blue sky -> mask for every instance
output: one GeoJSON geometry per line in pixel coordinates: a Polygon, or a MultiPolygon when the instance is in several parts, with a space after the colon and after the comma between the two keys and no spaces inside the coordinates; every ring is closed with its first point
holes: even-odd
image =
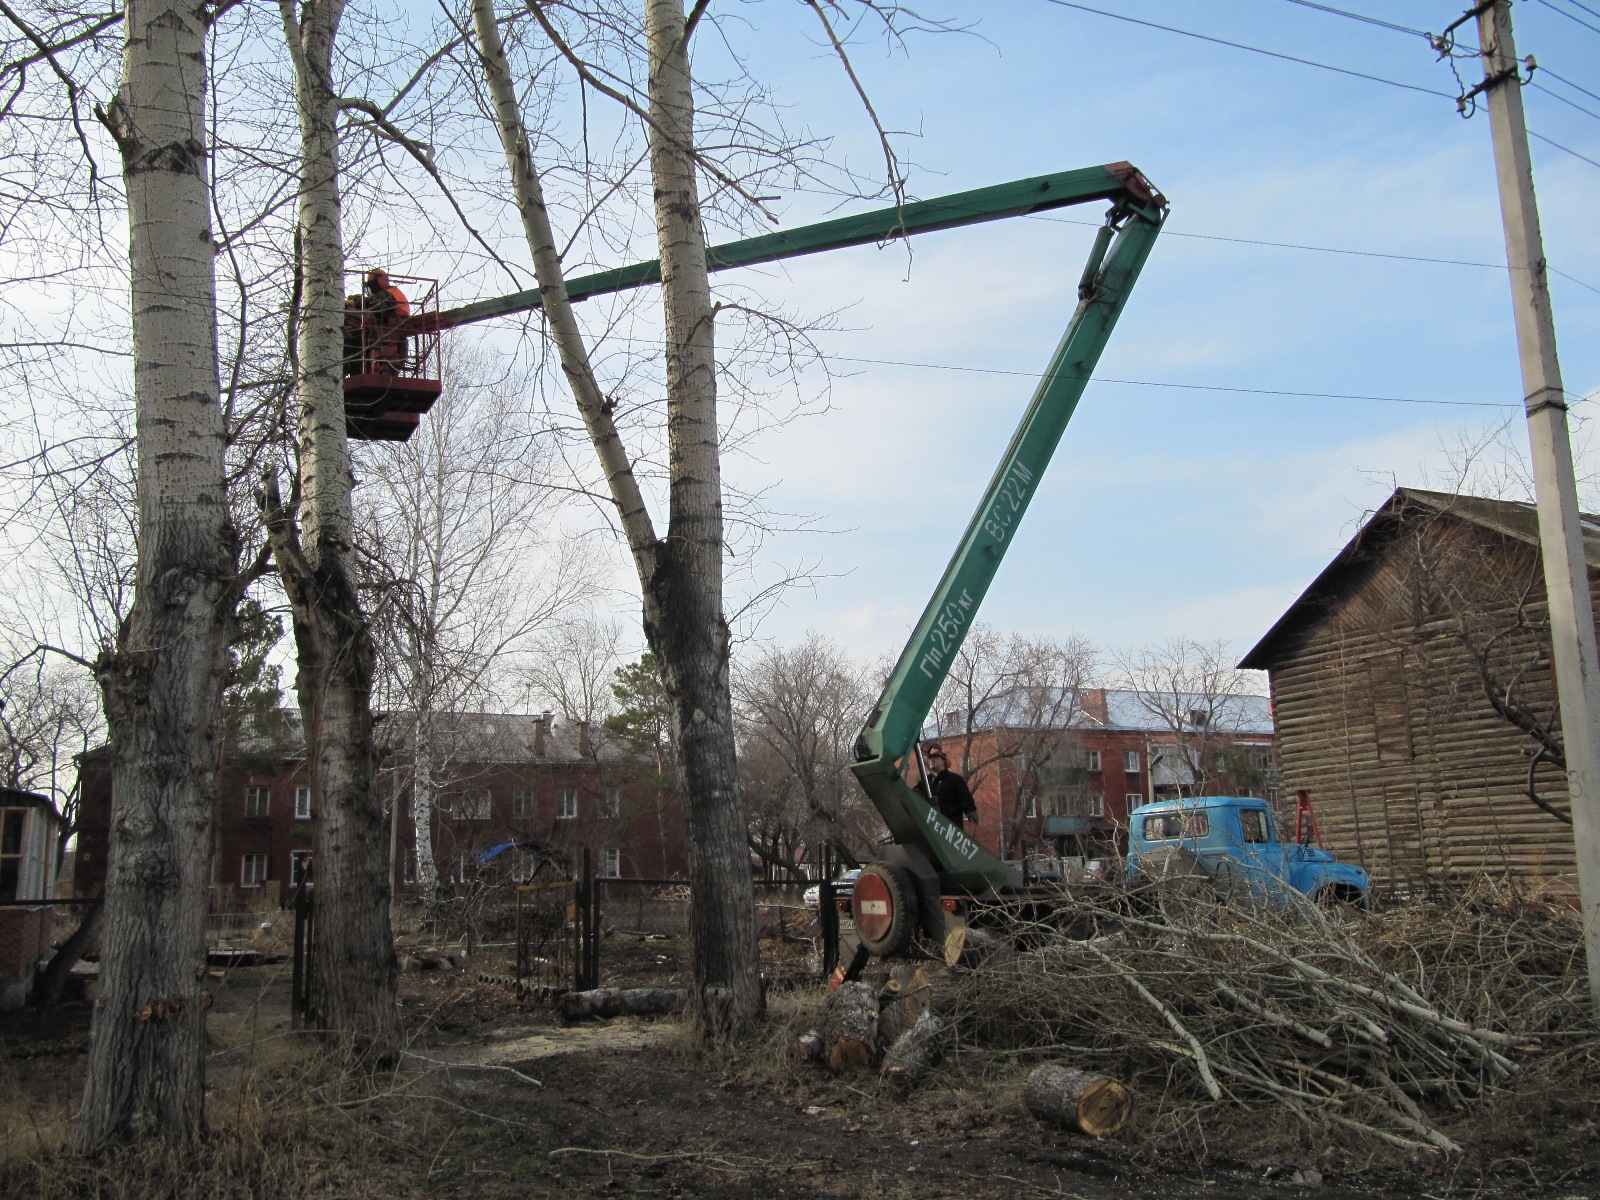
{"type": "MultiPolygon", "coordinates": [[[[915,195],[928,196],[1071,167],[1131,159],[1171,198],[1172,214],[1097,374],[1132,384],[1092,383],[982,613],[999,627],[1043,634],[1080,633],[1109,648],[1181,636],[1230,639],[1242,654],[1397,482],[1424,485],[1449,478],[1449,447],[1515,415],[1521,393],[1505,271],[1206,240],[1193,234],[1492,264],[1505,262],[1486,116],[1464,122],[1450,100],[1252,54],[1037,0],[930,9],[971,22],[971,33],[916,37],[902,56],[860,48],[856,62],[887,125],[920,133],[906,144],[915,195]],[[1202,386],[1456,402],[1444,405],[1204,391],[1202,386]]],[[[765,564],[821,563],[815,588],[792,592],[757,632],[786,642],[817,628],[864,655],[896,650],[933,586],[1032,388],[1030,379],[992,372],[1038,372],[1065,327],[1090,228],[1030,218],[920,238],[914,253],[860,249],[799,262],[760,280],[764,296],[808,311],[851,305],[826,347],[839,358],[830,411],[762,439],[728,473],[745,484],[770,484],[776,508],[813,515],[822,533],[777,535],[763,545],[765,564]]],[[[1277,0],[1104,0],[1092,6],[1453,94],[1456,82],[1423,40],[1277,0]]],[[[794,14],[774,4],[745,7],[756,68],[813,128],[835,129],[863,166],[875,149],[837,70],[794,14]]],[[[1600,169],[1535,141],[1535,171],[1551,265],[1600,288],[1596,222],[1600,169]]],[[[1538,0],[1515,5],[1519,53],[1600,94],[1600,38],[1538,0]]],[[[1576,397],[1600,389],[1600,293],[1557,278],[1553,293],[1567,389],[1576,397]]],[[[1600,121],[1537,91],[1525,91],[1530,128],[1600,161],[1600,121]]],[[[1459,14],[1446,2],[1351,0],[1338,6],[1435,31],[1459,14]]],[[[1544,86],[1600,113],[1600,102],[1538,75],[1544,86]]],[[[1095,207],[1058,215],[1095,223],[1095,207]]],[[[815,215],[792,206],[788,224],[815,215]]]]}

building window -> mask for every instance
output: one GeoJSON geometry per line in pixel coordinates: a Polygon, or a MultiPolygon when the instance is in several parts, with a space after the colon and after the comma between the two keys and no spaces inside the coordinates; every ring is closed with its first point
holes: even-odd
{"type": "Polygon", "coordinates": [[[492,810],[490,790],[485,788],[467,790],[454,797],[452,805],[452,813],[459,820],[486,821],[490,819],[492,810]]]}
{"type": "Polygon", "coordinates": [[[1141,770],[1140,752],[1136,750],[1130,750],[1124,752],[1124,771],[1128,773],[1137,773],[1141,770]]]}
{"type": "Polygon", "coordinates": [[[311,816],[311,789],[307,786],[297,786],[295,790],[295,820],[309,820],[311,816]]]}
{"type": "Polygon", "coordinates": [[[269,817],[270,793],[270,788],[266,786],[251,786],[246,788],[245,807],[245,818],[265,818],[269,817]]]}
{"type": "Polygon", "coordinates": [[[620,790],[616,788],[605,788],[601,795],[601,816],[608,818],[619,818],[621,814],[621,803],[620,790]]]}
{"type": "Polygon", "coordinates": [[[557,815],[558,819],[576,819],[578,815],[578,794],[576,789],[564,789],[559,793],[557,815]]]}
{"type": "Polygon", "coordinates": [[[602,866],[602,876],[609,878],[621,878],[621,872],[620,849],[605,849],[603,853],[602,866]]]}
{"type": "Polygon", "coordinates": [[[298,887],[305,878],[305,873],[309,867],[312,851],[291,851],[290,858],[289,884],[291,888],[298,887]]]}
{"type": "Polygon", "coordinates": [[[1027,819],[1037,818],[1039,814],[1038,811],[1038,802],[1037,795],[1031,792],[1024,794],[1023,800],[1024,816],[1027,819]]]}
{"type": "Polygon", "coordinates": [[[417,882],[418,870],[418,860],[416,850],[410,850],[405,855],[402,867],[402,883],[413,884],[417,882]]]}
{"type": "Polygon", "coordinates": [[[1101,793],[1088,796],[1088,815],[1092,817],[1104,817],[1105,813],[1105,806],[1104,797],[1101,793]]]}
{"type": "Polygon", "coordinates": [[[242,855],[241,880],[241,887],[260,887],[267,877],[267,855],[263,853],[251,853],[242,855]]]}
{"type": "Polygon", "coordinates": [[[1143,794],[1139,793],[1129,793],[1125,795],[1125,805],[1130,811],[1145,802],[1145,798],[1143,794]]]}
{"type": "Polygon", "coordinates": [[[463,884],[470,881],[470,856],[466,854],[459,854],[455,862],[454,883],[463,884]]]}
{"type": "Polygon", "coordinates": [[[526,819],[533,817],[533,792],[529,789],[514,789],[512,795],[512,818],[526,819]]]}
{"type": "Polygon", "coordinates": [[[1086,752],[1086,770],[1092,772],[1097,772],[1102,770],[1101,756],[1101,751],[1097,750],[1090,750],[1086,752]]]}
{"type": "Polygon", "coordinates": [[[28,811],[21,808],[0,809],[0,899],[10,900],[31,898],[20,895],[24,863],[24,834],[28,811]]]}

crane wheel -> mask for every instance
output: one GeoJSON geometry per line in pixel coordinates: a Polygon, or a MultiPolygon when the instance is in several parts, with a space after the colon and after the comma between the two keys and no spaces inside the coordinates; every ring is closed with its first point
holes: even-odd
{"type": "Polygon", "coordinates": [[[887,957],[901,952],[910,945],[918,922],[917,890],[912,875],[901,867],[879,862],[864,866],[854,885],[852,907],[859,943],[875,956],[887,957]]]}

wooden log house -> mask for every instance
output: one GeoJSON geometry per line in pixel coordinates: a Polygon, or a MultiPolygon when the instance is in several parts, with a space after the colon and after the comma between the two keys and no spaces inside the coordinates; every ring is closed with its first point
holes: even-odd
{"type": "MultiPolygon", "coordinates": [[[[1369,869],[1378,892],[1404,896],[1459,888],[1489,875],[1533,887],[1576,888],[1567,789],[1559,762],[1560,738],[1535,511],[1530,504],[1403,488],[1393,494],[1239,665],[1269,671],[1284,794],[1309,789],[1329,848],[1369,869]]],[[[1592,589],[1600,562],[1600,518],[1584,515],[1584,542],[1592,589]]]]}

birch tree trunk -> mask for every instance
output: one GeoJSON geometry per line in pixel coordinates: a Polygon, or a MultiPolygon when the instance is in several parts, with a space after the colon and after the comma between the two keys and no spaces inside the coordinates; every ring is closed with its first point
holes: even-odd
{"type": "Polygon", "coordinates": [[[699,1017],[708,1028],[737,1030],[749,1026],[762,1010],[746,820],[738,788],[729,671],[730,634],[723,607],[723,524],[714,351],[714,321],[694,160],[693,96],[682,0],[646,0],[646,28],[649,48],[650,148],[665,317],[670,491],[669,527],[650,576],[644,580],[644,628],[672,702],[673,726],[690,848],[693,940],[699,1017]]]}
{"type": "Polygon", "coordinates": [[[376,656],[368,620],[362,612],[347,561],[352,546],[351,473],[342,384],[344,275],[338,170],[337,107],[331,64],[343,0],[305,0],[297,15],[294,0],[279,0],[280,13],[296,73],[296,96],[302,143],[299,220],[302,302],[298,313],[299,462],[302,487],[299,534],[275,497],[268,495],[269,534],[292,610],[298,662],[297,682],[314,803],[313,874],[318,915],[313,948],[312,1020],[351,1053],[384,1062],[397,1051],[396,966],[389,917],[391,884],[386,857],[385,814],[378,785],[370,698],[376,656]]]}
{"type": "MultiPolygon", "coordinates": [[[[431,714],[419,708],[414,731],[412,801],[412,811],[416,849],[416,878],[425,903],[431,906],[437,900],[438,887],[437,870],[431,839],[431,829],[436,791],[434,783],[434,753],[431,714]]],[[[423,694],[419,686],[417,696],[423,694]]]]}
{"type": "Polygon", "coordinates": [[[222,693],[234,596],[237,542],[224,497],[224,428],[220,403],[205,117],[205,12],[180,0],[132,0],[128,7],[122,81],[104,120],[120,145],[128,196],[138,476],[139,537],[135,600],[113,650],[103,653],[95,669],[104,697],[113,757],[114,808],[101,975],[75,1147],[91,1152],[116,1139],[138,1136],[183,1140],[204,1131],[205,1023],[200,991],[205,965],[205,919],[222,693]]]}
{"type": "Polygon", "coordinates": [[[728,664],[729,632],[722,605],[723,532],[714,364],[713,319],[693,158],[692,100],[684,13],[680,0],[648,0],[646,12],[650,59],[651,151],[666,314],[670,505],[667,539],[657,538],[626,453],[596,380],[564,287],[559,258],[490,0],[473,0],[474,27],[546,313],[566,376],[604,472],[641,581],[645,635],[659,663],[671,703],[675,747],[690,846],[694,982],[689,1001],[696,1020],[709,1033],[739,1033],[749,1028],[763,1012],[745,818],[737,784],[728,664]]]}

